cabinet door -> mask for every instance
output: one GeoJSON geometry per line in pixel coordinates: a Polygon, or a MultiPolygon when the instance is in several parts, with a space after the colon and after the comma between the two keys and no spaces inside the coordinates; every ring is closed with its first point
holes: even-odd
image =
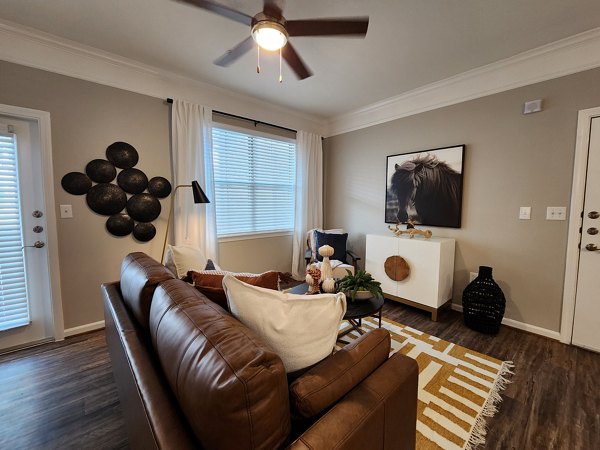
{"type": "Polygon", "coordinates": [[[410,275],[404,280],[397,282],[397,294],[398,296],[429,307],[439,307],[439,297],[440,243],[432,240],[410,239],[399,238],[398,241],[398,255],[404,258],[410,266],[410,275]]]}
{"type": "Polygon", "coordinates": [[[365,270],[371,274],[373,278],[380,282],[384,293],[393,295],[397,295],[397,283],[389,278],[385,272],[384,265],[386,259],[390,256],[397,254],[398,246],[398,239],[395,237],[372,235],[366,235],[366,242],[365,270]]]}

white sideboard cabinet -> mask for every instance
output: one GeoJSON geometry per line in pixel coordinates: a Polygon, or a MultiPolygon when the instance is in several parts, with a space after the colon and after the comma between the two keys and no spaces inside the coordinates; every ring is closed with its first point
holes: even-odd
{"type": "Polygon", "coordinates": [[[431,312],[432,320],[437,321],[437,311],[452,298],[454,271],[455,239],[434,237],[427,239],[416,237],[412,238],[389,235],[377,235],[371,234],[366,236],[366,247],[365,270],[371,273],[374,278],[379,281],[386,298],[401,302],[431,312]],[[411,273],[403,280],[396,281],[390,278],[386,273],[384,265],[387,259],[392,256],[401,256],[408,264],[411,273]]]}

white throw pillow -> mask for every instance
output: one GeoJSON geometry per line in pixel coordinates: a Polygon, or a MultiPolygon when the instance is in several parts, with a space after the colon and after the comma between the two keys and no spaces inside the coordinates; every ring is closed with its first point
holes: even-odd
{"type": "Polygon", "coordinates": [[[336,342],[341,322],[346,311],[346,299],[343,293],[311,295],[295,295],[249,285],[227,274],[222,280],[231,313],[245,325],[254,331],[279,355],[288,373],[308,367],[320,361],[332,353],[336,342]]]}
{"type": "Polygon", "coordinates": [[[201,250],[193,247],[185,246],[175,246],[169,245],[166,252],[165,259],[165,266],[169,269],[179,278],[181,278],[186,275],[189,270],[201,271],[205,269],[207,263],[207,259],[201,250]]]}

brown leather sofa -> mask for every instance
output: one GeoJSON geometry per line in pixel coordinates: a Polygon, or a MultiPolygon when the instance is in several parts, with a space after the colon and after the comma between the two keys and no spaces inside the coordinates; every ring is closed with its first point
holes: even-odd
{"type": "Polygon", "coordinates": [[[169,270],[143,253],[132,253],[123,260],[120,282],[102,284],[105,303],[106,337],[132,448],[147,449],[313,449],[413,449],[415,445],[416,403],[418,370],[415,360],[398,354],[389,358],[390,334],[382,329],[371,331],[293,380],[287,378],[281,359],[247,327],[185,282],[174,279],[169,270]]]}

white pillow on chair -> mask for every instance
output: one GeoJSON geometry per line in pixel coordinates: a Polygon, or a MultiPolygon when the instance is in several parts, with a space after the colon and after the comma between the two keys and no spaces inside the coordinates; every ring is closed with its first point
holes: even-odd
{"type": "Polygon", "coordinates": [[[178,246],[168,245],[165,257],[165,265],[177,278],[181,278],[185,276],[189,270],[201,271],[205,269],[208,260],[200,249],[188,246],[178,246]]]}
{"type": "Polygon", "coordinates": [[[311,295],[295,295],[249,285],[227,274],[223,279],[223,283],[230,311],[236,318],[253,331],[279,355],[288,373],[314,365],[332,353],[336,342],[341,322],[346,311],[346,299],[343,293],[311,295]]]}

